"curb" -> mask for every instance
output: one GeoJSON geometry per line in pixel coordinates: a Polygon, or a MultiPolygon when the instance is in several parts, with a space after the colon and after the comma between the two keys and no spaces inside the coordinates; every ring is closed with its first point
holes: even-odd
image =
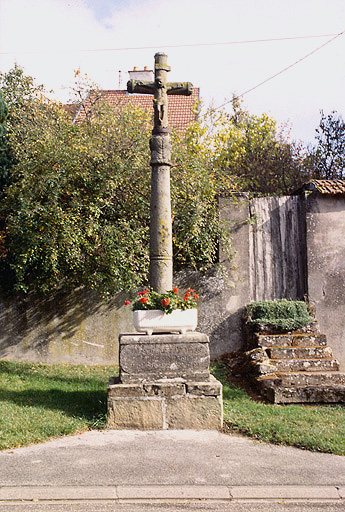
{"type": "Polygon", "coordinates": [[[225,502],[260,502],[289,501],[294,502],[299,501],[316,503],[321,502],[342,502],[345,498],[345,487],[329,486],[202,486],[161,486],[157,485],[149,486],[122,486],[60,486],[56,487],[48,486],[0,486],[0,504],[12,502],[34,502],[45,501],[56,502],[67,501],[82,502],[101,501],[123,503],[181,502],[202,501],[225,502]]]}

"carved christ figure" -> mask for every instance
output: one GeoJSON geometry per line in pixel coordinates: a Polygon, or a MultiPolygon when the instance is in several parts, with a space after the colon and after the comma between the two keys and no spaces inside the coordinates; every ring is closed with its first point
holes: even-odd
{"type": "Polygon", "coordinates": [[[154,95],[154,133],[159,132],[159,128],[168,130],[168,104],[167,95],[183,95],[188,96],[192,94],[193,90],[192,84],[188,82],[167,83],[167,74],[170,70],[170,66],[167,65],[167,56],[163,53],[157,53],[155,56],[155,79],[153,82],[136,80],[130,80],[127,84],[127,90],[129,93],[152,94],[154,95]]]}

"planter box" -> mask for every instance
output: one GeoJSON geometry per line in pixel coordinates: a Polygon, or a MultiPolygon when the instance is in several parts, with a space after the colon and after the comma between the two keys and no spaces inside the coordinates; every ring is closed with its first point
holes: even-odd
{"type": "Polygon", "coordinates": [[[188,331],[195,331],[197,324],[197,309],[192,309],[182,310],[178,309],[169,314],[165,314],[162,310],[138,310],[133,312],[133,323],[137,332],[144,332],[149,335],[155,332],[166,333],[177,332],[184,334],[188,331]]]}

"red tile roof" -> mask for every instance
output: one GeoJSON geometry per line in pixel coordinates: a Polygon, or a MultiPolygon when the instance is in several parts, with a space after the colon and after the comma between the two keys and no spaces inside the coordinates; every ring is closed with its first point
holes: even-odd
{"type": "MultiPolygon", "coordinates": [[[[168,96],[168,114],[169,126],[178,130],[181,131],[185,130],[196,118],[197,114],[196,110],[198,106],[199,96],[199,88],[194,88],[191,96],[186,96],[172,95],[168,96]]],[[[133,105],[139,106],[151,112],[153,117],[153,96],[149,94],[130,94],[123,90],[102,90],[101,93],[103,98],[115,109],[132,104],[133,105]]],[[[85,116],[83,109],[77,114],[76,118],[85,116]]],[[[88,98],[85,101],[86,110],[87,108],[88,98]]]]}
{"type": "Polygon", "coordinates": [[[72,104],[65,104],[63,105],[63,109],[74,119],[77,114],[79,109],[79,105],[74,103],[70,103],[72,104]]]}
{"type": "Polygon", "coordinates": [[[337,194],[345,194],[345,180],[337,179],[315,179],[305,184],[303,188],[309,190],[316,191],[322,194],[336,195],[337,194]]]}

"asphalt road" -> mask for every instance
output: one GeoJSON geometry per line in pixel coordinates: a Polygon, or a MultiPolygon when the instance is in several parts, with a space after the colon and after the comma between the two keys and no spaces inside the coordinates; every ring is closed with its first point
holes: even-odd
{"type": "Polygon", "coordinates": [[[35,503],[11,504],[0,505],[0,512],[106,512],[314,512],[344,512],[345,505],[340,503],[336,504],[330,503],[279,503],[275,502],[269,503],[219,503],[197,504],[193,503],[183,504],[126,504],[88,503],[62,503],[58,504],[48,503],[43,504],[35,503]]]}

